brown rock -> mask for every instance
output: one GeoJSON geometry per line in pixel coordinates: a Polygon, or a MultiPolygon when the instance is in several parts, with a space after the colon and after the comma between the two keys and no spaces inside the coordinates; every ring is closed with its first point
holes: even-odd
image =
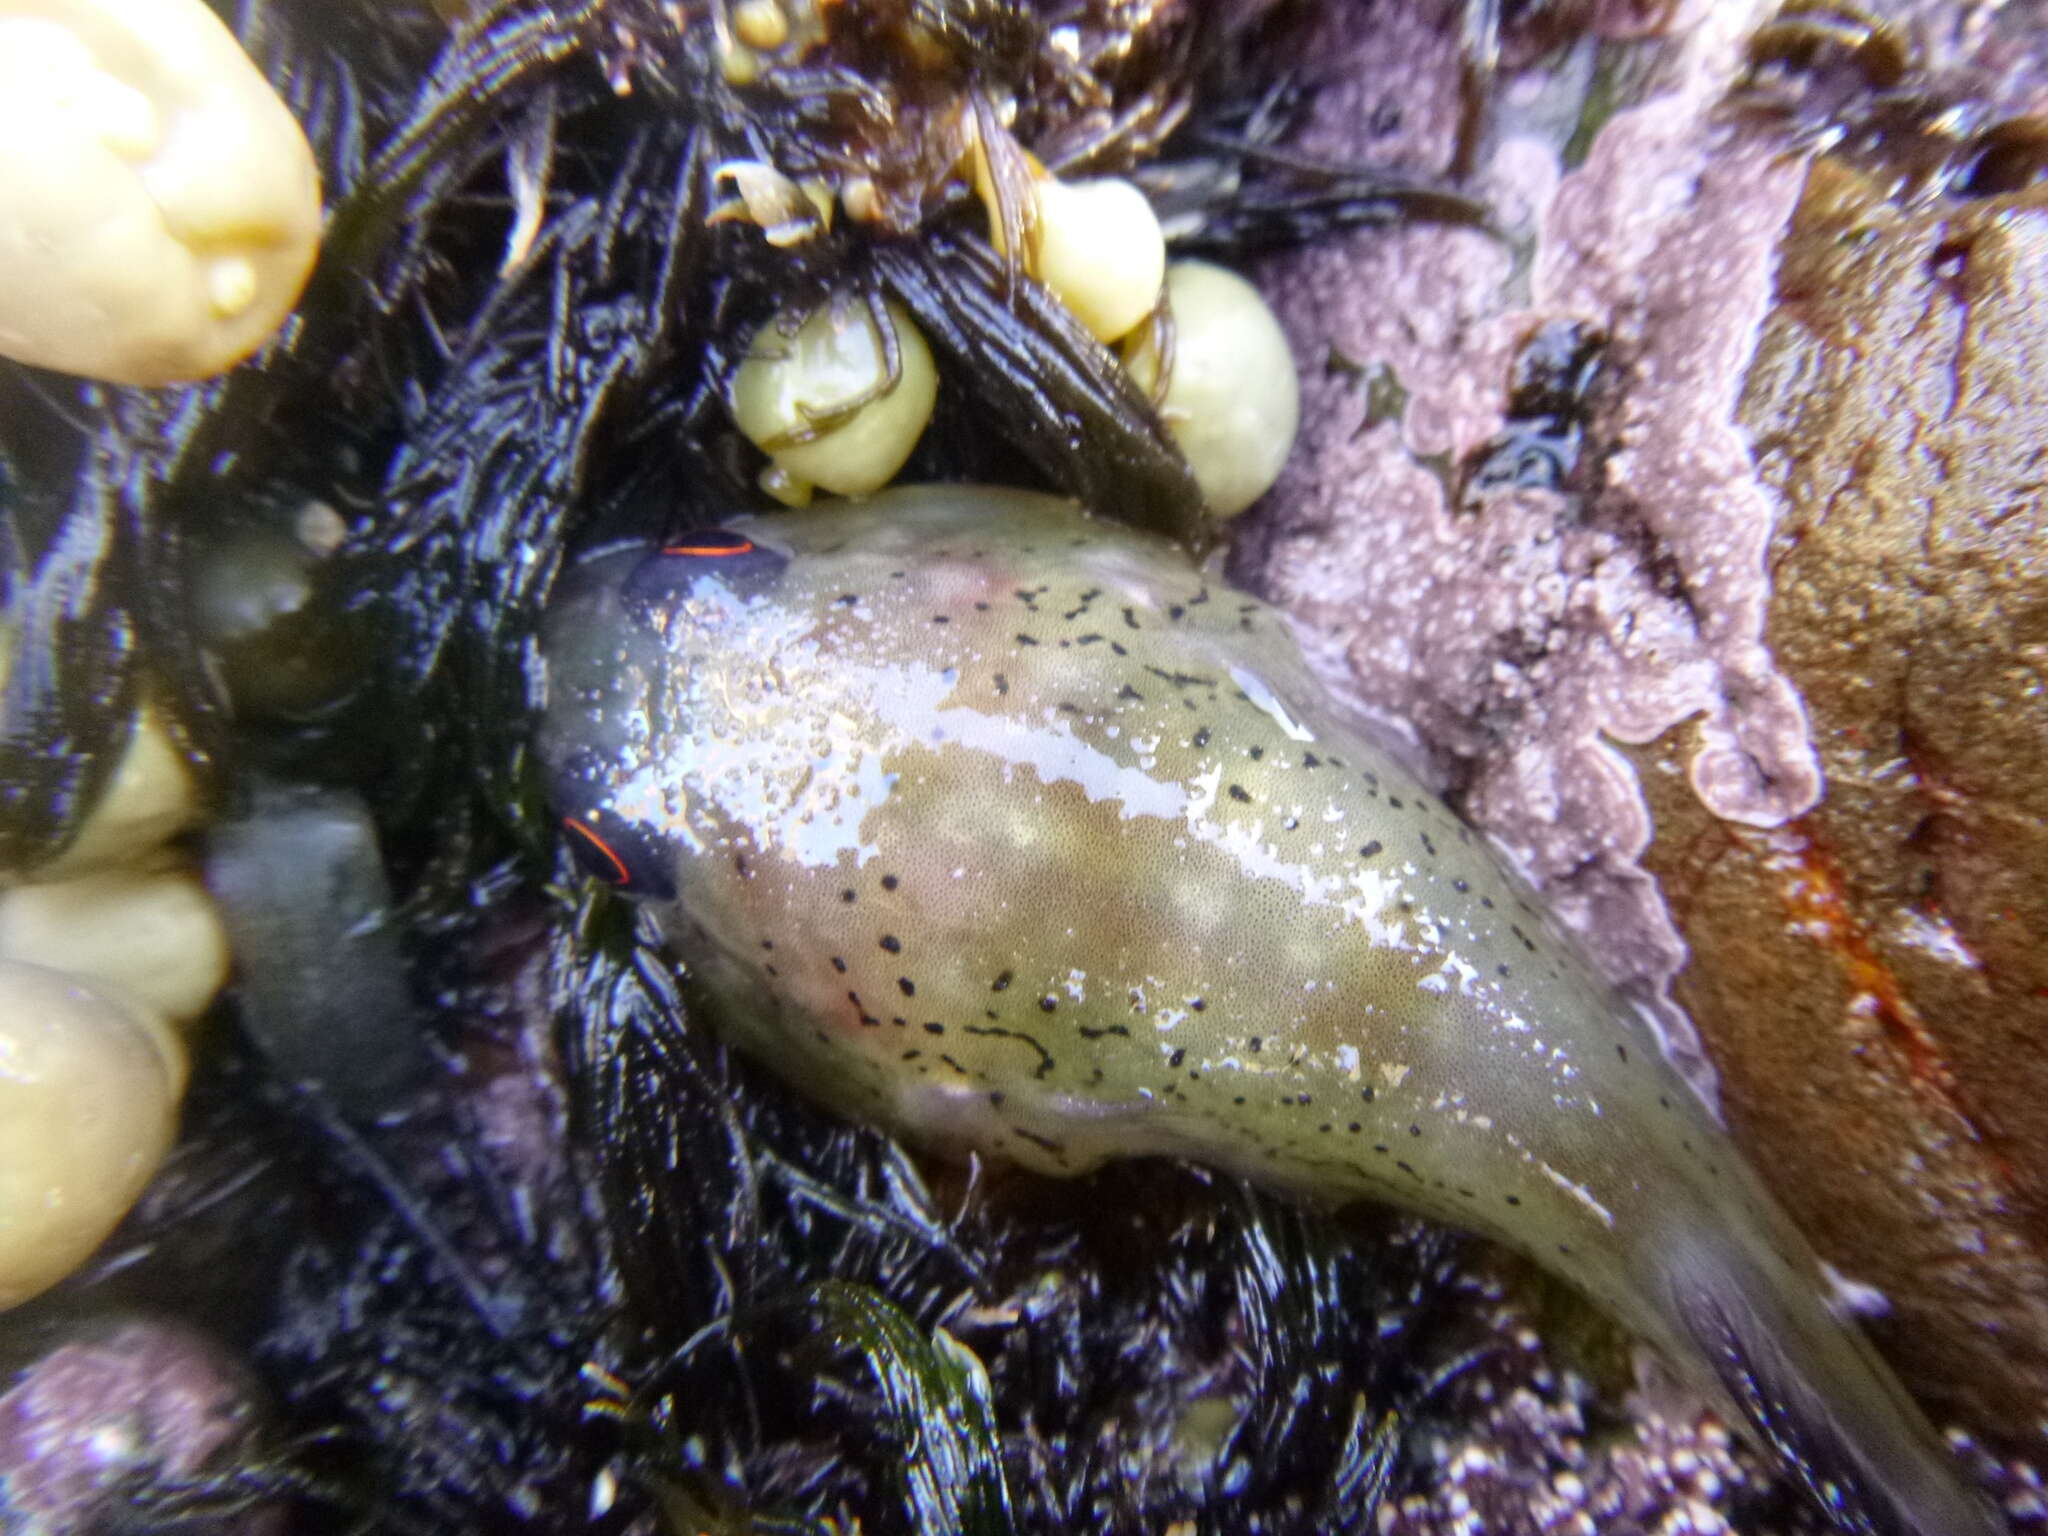
{"type": "MultiPolygon", "coordinates": [[[[1682,1064],[1703,1037],[1732,1129],[1826,1256],[1893,1304],[1873,1331],[1934,1407],[1992,1435],[2029,1432],[2048,1411],[2048,582],[2048,329],[2048,191],[1958,201],[1943,168],[1968,159],[1964,139],[1886,144],[1889,128],[1845,136],[1878,170],[1800,158],[1806,120],[1729,112],[1747,32],[1767,7],[1689,9],[1672,33],[1599,55],[1609,78],[1635,81],[1618,112],[1566,55],[1503,85],[1495,131],[1475,170],[1506,236],[1410,226],[1278,260],[1265,274],[1304,368],[1303,435],[1293,466],[1241,534],[1237,569],[1292,609],[1323,669],[1367,709],[1399,724],[1476,821],[1516,853],[1618,981],[1661,1012],[1682,1064]],[[1469,494],[1459,476],[1509,428],[1512,362],[1533,333],[1567,324],[1607,337],[1607,385],[1588,405],[1584,455],[1559,483],[1469,494]]],[[[1338,81],[1320,97],[1306,147],[1440,169],[1450,16],[1416,6],[1347,55],[1342,26],[1315,51],[1338,81]]],[[[1962,133],[2039,97],[2040,35],[1917,0],[1896,9],[1951,73],[1898,123],[1939,139],[1949,98],[1968,101],[1962,133]]]]}
{"type": "Polygon", "coordinates": [[[1778,1191],[1827,1253],[1892,1298],[1895,1316],[1879,1329],[1914,1382],[1986,1425],[2016,1428],[2039,1419],[2048,1392],[2048,982],[2048,720],[2048,529],[2042,496],[2048,430],[2048,199],[2039,194],[1909,211],[1892,206],[1854,169],[1825,159],[1814,166],[1782,256],[1778,307],[1765,329],[1741,409],[1765,477],[1786,499],[1774,538],[1770,644],[1806,701],[1829,792],[1810,814],[1772,834],[1718,826],[1667,775],[1647,774],[1659,833],[1645,864],[1661,877],[1695,957],[1675,989],[1714,1049],[1730,1121],[1782,1176],[1778,1191]]]}

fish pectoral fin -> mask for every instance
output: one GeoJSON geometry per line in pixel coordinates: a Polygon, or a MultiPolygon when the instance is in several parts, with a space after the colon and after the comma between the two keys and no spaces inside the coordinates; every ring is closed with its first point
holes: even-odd
{"type": "Polygon", "coordinates": [[[1737,1241],[1717,1232],[1692,1232],[1659,1247],[1664,1292],[1683,1328],[1758,1436],[1800,1480],[1840,1530],[1864,1536],[1997,1536],[2006,1529],[1987,1503],[1964,1486],[1958,1466],[1930,1424],[1860,1332],[1833,1316],[1819,1292],[1784,1264],[1755,1259],[1737,1241]]]}

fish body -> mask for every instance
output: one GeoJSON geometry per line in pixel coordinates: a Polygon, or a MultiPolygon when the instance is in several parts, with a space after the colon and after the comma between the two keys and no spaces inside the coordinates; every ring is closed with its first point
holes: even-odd
{"type": "Polygon", "coordinates": [[[564,822],[594,868],[648,901],[721,1031],[819,1100],[927,1146],[1072,1176],[1114,1157],[1164,1153],[1216,1165],[1318,1201],[1382,1200],[1500,1240],[1573,1282],[1731,1401],[1800,1471],[1846,1529],[1956,1536],[1998,1529],[1958,1484],[1934,1435],[1860,1335],[1831,1315],[1820,1265],[1639,1022],[1474,832],[1326,701],[1279,612],[1202,574],[1177,549],[1046,496],[936,486],[892,493],[862,506],[740,520],[714,536],[600,555],[566,579],[544,636],[549,694],[539,745],[564,822]]]}

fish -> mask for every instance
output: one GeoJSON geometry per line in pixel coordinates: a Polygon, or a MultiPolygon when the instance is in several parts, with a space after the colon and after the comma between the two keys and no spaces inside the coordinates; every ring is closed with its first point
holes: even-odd
{"type": "Polygon", "coordinates": [[[1780,1457],[1842,1530],[1896,1536],[1987,1536],[2002,1528],[1871,1344],[1834,1306],[1828,1273],[1632,1007],[1595,969],[1493,848],[1325,694],[1283,613],[1197,567],[1179,547],[1050,495],[932,485],[598,551],[563,575],[542,628],[545,693],[535,747],[564,835],[584,868],[644,904],[714,1027],[814,1101],[946,1157],[976,1156],[1070,1177],[1117,1158],[1168,1155],[1223,1169],[1313,1203],[1384,1202],[1501,1242],[1571,1283],[1661,1352],[1780,1457]]]}

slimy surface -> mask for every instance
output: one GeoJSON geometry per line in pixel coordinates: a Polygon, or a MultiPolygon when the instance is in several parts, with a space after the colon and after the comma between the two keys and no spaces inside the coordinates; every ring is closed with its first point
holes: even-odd
{"type": "Polygon", "coordinates": [[[1502,1240],[1573,1281],[1702,1376],[1823,1422],[1812,1438],[1781,1430],[1788,1457],[1867,1468],[1902,1458],[1954,1530],[1975,1529],[1967,1502],[1948,1490],[1933,1439],[1864,1343],[1826,1314],[1816,1263],[1635,1018],[1472,831],[1323,699],[1278,611],[1203,576],[1174,548],[1043,496],[930,487],[847,507],[753,519],[652,552],[643,545],[590,560],[568,579],[546,633],[550,697],[540,745],[570,835],[593,870],[647,900],[721,1030],[816,1098],[927,1146],[1071,1176],[1119,1155],[1187,1155],[1320,1200],[1381,1199],[1502,1240]]]}

